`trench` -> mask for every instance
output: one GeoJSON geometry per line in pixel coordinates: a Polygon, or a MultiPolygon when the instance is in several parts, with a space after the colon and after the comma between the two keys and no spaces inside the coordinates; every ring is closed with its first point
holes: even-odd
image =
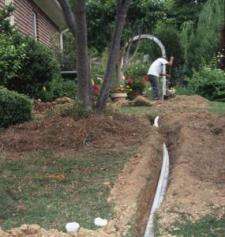
{"type": "MultiPolygon", "coordinates": [[[[136,237],[141,237],[139,236],[148,237],[155,237],[154,230],[154,224],[155,212],[158,208],[153,207],[155,204],[155,200],[156,192],[159,192],[158,187],[159,182],[161,182],[160,177],[161,173],[162,169],[163,163],[163,155],[159,154],[157,158],[159,162],[156,167],[156,170],[152,173],[148,183],[143,191],[142,196],[139,201],[138,210],[139,210],[136,216],[135,227],[134,233],[136,237]]],[[[176,135],[180,127],[174,128],[169,128],[160,124],[159,128],[159,115],[153,119],[151,118],[150,122],[152,126],[156,127],[159,131],[159,132],[163,139],[164,143],[162,146],[162,151],[165,146],[169,156],[174,157],[175,155],[175,148],[177,144],[177,137],[176,135]]],[[[161,193],[161,198],[158,197],[159,206],[163,200],[166,193],[167,186],[169,177],[168,178],[168,174],[166,179],[164,185],[163,183],[164,193],[161,193]]],[[[171,167],[169,164],[168,173],[171,167]]],[[[173,159],[168,159],[171,160],[173,159]]]]}

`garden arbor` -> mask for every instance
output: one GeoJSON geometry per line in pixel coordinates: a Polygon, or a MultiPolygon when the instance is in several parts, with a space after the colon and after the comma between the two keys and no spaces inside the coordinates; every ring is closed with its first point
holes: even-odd
{"type": "MultiPolygon", "coordinates": [[[[140,35],[135,36],[128,41],[125,45],[124,50],[122,54],[121,61],[121,71],[123,71],[124,65],[125,67],[128,62],[127,57],[128,59],[129,55],[129,51],[132,44],[133,43],[136,41],[142,40],[143,39],[147,39],[152,41],[156,43],[159,47],[161,51],[161,55],[162,57],[166,57],[166,52],[165,47],[160,40],[156,37],[152,35],[148,34],[142,34],[140,35]],[[127,56],[124,61],[124,58],[125,54],[128,55],[128,57],[127,56]]],[[[166,96],[166,77],[167,76],[163,76],[162,89],[162,99],[165,94],[166,96]]],[[[166,65],[163,65],[163,74],[165,75],[166,73],[166,65]]]]}

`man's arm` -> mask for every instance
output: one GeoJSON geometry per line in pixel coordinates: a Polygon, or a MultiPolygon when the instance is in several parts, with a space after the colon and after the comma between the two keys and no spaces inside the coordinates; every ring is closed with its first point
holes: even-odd
{"type": "Polygon", "coordinates": [[[170,66],[172,66],[174,61],[174,57],[172,56],[171,56],[169,61],[168,64],[170,66]]]}
{"type": "Polygon", "coordinates": [[[168,78],[172,77],[171,76],[171,68],[173,64],[174,60],[174,58],[175,57],[171,56],[169,62],[168,60],[166,64],[170,66],[169,71],[169,73],[163,74],[165,73],[161,73],[160,76],[166,76],[168,78]]]}

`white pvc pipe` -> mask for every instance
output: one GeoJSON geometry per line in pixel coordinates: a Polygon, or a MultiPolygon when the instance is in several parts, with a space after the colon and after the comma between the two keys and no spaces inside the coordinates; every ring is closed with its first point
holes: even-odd
{"type": "Polygon", "coordinates": [[[153,127],[154,126],[158,128],[159,126],[158,122],[159,120],[159,116],[157,116],[154,121],[153,127]]]}
{"type": "MultiPolygon", "coordinates": [[[[154,215],[157,210],[162,202],[166,192],[168,182],[169,172],[169,156],[167,148],[164,142],[163,144],[163,160],[160,175],[156,191],[155,195],[151,209],[147,225],[145,230],[144,237],[154,237],[154,215]]],[[[158,116],[157,116],[154,123],[158,124],[158,116]]]]}

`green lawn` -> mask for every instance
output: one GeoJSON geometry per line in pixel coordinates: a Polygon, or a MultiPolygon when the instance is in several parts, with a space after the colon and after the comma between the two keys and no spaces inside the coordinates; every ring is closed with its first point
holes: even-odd
{"type": "Polygon", "coordinates": [[[128,106],[126,107],[121,107],[120,111],[123,113],[132,114],[142,114],[155,113],[159,111],[155,111],[157,110],[152,108],[153,107],[147,106],[128,106]]]}
{"type": "Polygon", "coordinates": [[[103,218],[110,219],[112,215],[112,208],[107,201],[108,194],[110,189],[109,186],[115,179],[123,167],[125,162],[130,158],[135,149],[131,147],[121,150],[95,150],[78,152],[71,154],[60,155],[50,151],[37,151],[18,159],[10,160],[6,159],[2,156],[0,159],[0,168],[1,172],[0,187],[1,198],[0,199],[0,226],[4,229],[21,226],[20,225],[25,223],[29,224],[36,223],[47,229],[52,228],[56,228],[63,231],[66,222],[77,221],[82,227],[94,229],[93,219],[99,216],[103,218]]]}
{"type": "Polygon", "coordinates": [[[191,220],[186,220],[185,222],[181,223],[176,226],[176,230],[172,231],[170,233],[178,237],[225,237],[225,218],[218,219],[214,217],[210,216],[207,216],[195,222],[189,221],[191,220]]]}
{"type": "Polygon", "coordinates": [[[209,105],[209,110],[210,112],[219,113],[225,113],[225,102],[210,102],[209,105]]]}

